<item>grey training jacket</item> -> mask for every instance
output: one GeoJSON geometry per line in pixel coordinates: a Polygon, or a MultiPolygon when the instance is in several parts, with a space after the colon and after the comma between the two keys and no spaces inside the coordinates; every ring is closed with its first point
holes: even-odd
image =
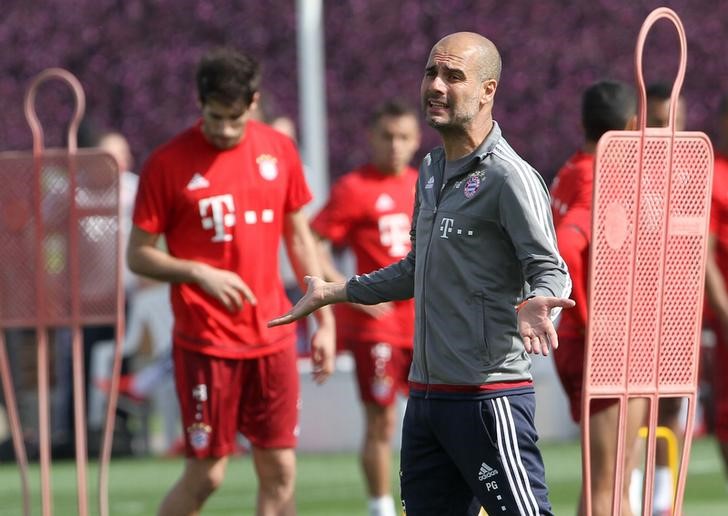
{"type": "Polygon", "coordinates": [[[425,157],[420,167],[411,233],[412,251],[400,261],[369,274],[354,277],[346,284],[349,301],[365,304],[415,297],[416,315],[414,353],[409,380],[420,384],[477,387],[490,383],[530,380],[530,360],[517,329],[517,319],[514,307],[522,300],[536,295],[568,297],[571,284],[566,266],[558,253],[546,186],[541,176],[513,150],[502,136],[498,124],[494,123],[492,130],[478,149],[465,159],[461,167],[453,169],[451,162],[447,178],[444,148],[437,148],[425,157]]]}

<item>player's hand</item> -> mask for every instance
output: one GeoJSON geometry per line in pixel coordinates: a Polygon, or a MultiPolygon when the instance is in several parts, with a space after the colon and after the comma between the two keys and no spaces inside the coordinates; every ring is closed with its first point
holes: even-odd
{"type": "Polygon", "coordinates": [[[345,283],[327,282],[318,277],[312,276],[307,276],[303,278],[307,285],[307,289],[304,295],[287,313],[268,322],[266,326],[271,327],[290,323],[305,317],[323,306],[337,302],[346,301],[346,294],[345,283]]]}
{"type": "Polygon", "coordinates": [[[311,345],[311,357],[313,368],[312,374],[314,381],[318,384],[324,383],[334,371],[335,363],[335,332],[333,323],[332,324],[320,325],[312,338],[311,345]]]}
{"type": "Polygon", "coordinates": [[[552,322],[550,318],[550,313],[553,308],[573,308],[576,303],[570,299],[541,296],[537,296],[524,303],[518,313],[518,330],[523,340],[525,349],[528,353],[541,354],[545,356],[549,355],[549,348],[558,349],[558,339],[552,322]]]}
{"type": "Polygon", "coordinates": [[[366,314],[375,319],[379,319],[391,313],[394,309],[394,304],[391,302],[385,302],[374,305],[364,305],[356,303],[350,303],[351,307],[366,314]]]}
{"type": "Polygon", "coordinates": [[[226,270],[215,268],[206,264],[199,264],[196,268],[194,275],[196,282],[205,292],[224,305],[227,310],[232,313],[239,311],[247,300],[252,306],[257,304],[257,300],[251,289],[247,285],[236,273],[226,270]]]}

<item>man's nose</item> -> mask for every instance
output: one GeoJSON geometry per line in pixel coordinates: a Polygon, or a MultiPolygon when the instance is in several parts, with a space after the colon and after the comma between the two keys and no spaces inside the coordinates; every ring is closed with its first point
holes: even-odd
{"type": "Polygon", "coordinates": [[[228,137],[234,136],[235,132],[235,129],[232,123],[227,122],[223,122],[222,124],[221,131],[223,136],[228,137]]]}
{"type": "Polygon", "coordinates": [[[431,91],[440,92],[445,92],[445,82],[440,75],[436,75],[431,81],[428,89],[431,91]]]}

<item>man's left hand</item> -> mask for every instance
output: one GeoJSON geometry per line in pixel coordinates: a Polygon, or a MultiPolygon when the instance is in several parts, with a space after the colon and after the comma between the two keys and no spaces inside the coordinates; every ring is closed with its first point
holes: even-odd
{"type": "Polygon", "coordinates": [[[575,302],[570,299],[541,296],[536,296],[523,303],[518,311],[518,330],[523,340],[525,349],[528,353],[541,354],[545,356],[549,355],[549,348],[558,349],[558,338],[550,317],[551,309],[556,308],[571,308],[575,306],[575,302]]]}

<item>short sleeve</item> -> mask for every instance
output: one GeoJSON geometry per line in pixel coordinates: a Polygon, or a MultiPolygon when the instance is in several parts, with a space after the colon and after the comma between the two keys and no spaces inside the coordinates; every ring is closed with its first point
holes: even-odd
{"type": "Polygon", "coordinates": [[[292,212],[298,210],[311,201],[312,195],[305,178],[303,167],[299,154],[292,140],[286,139],[285,147],[285,156],[289,172],[289,181],[286,195],[285,208],[285,212],[292,212]]]}
{"type": "Polygon", "coordinates": [[[170,208],[170,196],[169,187],[165,182],[164,168],[161,159],[155,153],[147,162],[141,171],[133,213],[133,224],[148,233],[157,234],[164,233],[167,227],[170,208]]]}
{"type": "Polygon", "coordinates": [[[556,230],[559,252],[566,263],[572,280],[572,290],[571,297],[576,303],[576,313],[579,317],[582,324],[586,325],[588,310],[587,312],[588,291],[587,287],[588,255],[591,228],[590,227],[591,215],[590,210],[579,209],[570,211],[557,227],[556,230]]]}
{"type": "Polygon", "coordinates": [[[346,176],[335,183],[331,191],[330,197],[326,204],[313,220],[311,224],[313,230],[320,235],[330,241],[336,246],[340,246],[346,244],[351,229],[354,225],[357,216],[355,199],[351,194],[351,189],[346,176]]]}

